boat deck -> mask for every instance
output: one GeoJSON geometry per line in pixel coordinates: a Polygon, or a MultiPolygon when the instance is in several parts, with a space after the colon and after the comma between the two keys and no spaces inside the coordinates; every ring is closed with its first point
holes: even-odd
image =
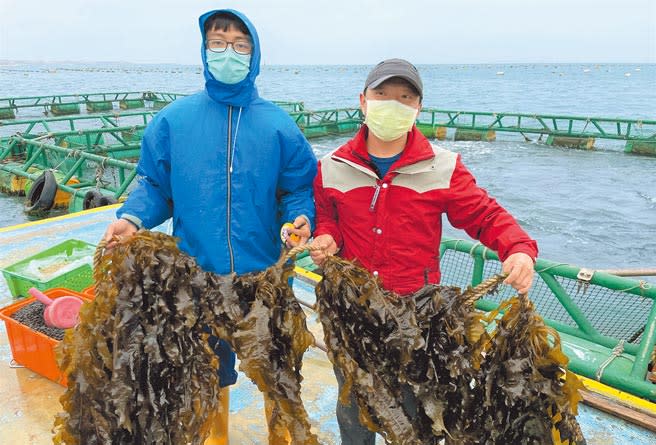
{"type": "MultiPolygon", "coordinates": [[[[26,369],[14,366],[4,324],[0,326],[0,389],[3,403],[0,409],[0,443],[27,445],[43,445],[51,443],[51,432],[54,416],[60,409],[58,400],[65,388],[26,369]]],[[[107,225],[114,217],[114,208],[102,208],[47,220],[0,229],[0,269],[61,242],[73,238],[95,243],[100,239],[107,225]]],[[[334,410],[337,394],[336,385],[331,366],[323,352],[312,347],[305,355],[303,371],[303,399],[315,430],[322,444],[337,444],[339,435],[334,410]]],[[[266,444],[266,424],[264,418],[263,400],[257,389],[241,372],[237,384],[231,388],[229,433],[232,445],[266,444]]],[[[584,405],[579,405],[579,422],[590,445],[615,445],[638,444],[650,445],[656,443],[656,434],[584,405]]],[[[312,286],[296,281],[295,290],[298,297],[313,303],[314,297],[312,286]]],[[[13,302],[4,280],[0,278],[0,308],[13,302]]],[[[309,313],[308,322],[310,328],[318,339],[322,339],[321,328],[315,316],[309,313]]],[[[379,437],[378,443],[384,443],[379,437]]]]}

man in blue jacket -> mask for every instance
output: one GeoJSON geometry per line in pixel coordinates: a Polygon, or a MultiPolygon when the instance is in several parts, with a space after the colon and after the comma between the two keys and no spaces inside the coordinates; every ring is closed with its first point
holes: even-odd
{"type": "MultiPolygon", "coordinates": [[[[277,106],[259,97],[255,82],[260,66],[260,47],[257,32],[249,20],[237,11],[226,9],[211,11],[201,16],[199,22],[203,40],[201,50],[206,88],[202,92],[177,100],[158,113],[145,130],[137,172],[141,179],[117,214],[118,220],[108,226],[104,239],[109,240],[114,236],[130,236],[142,228],[151,229],[172,217],[174,235],[180,239],[179,247],[195,258],[203,269],[220,274],[242,274],[262,270],[273,264],[280,255],[280,231],[282,223],[292,221],[296,228],[290,231],[299,236],[302,244],[309,237],[314,214],[312,183],[316,173],[316,159],[309,144],[291,118],[277,106]]],[[[225,342],[214,339],[214,348],[220,360],[219,374],[221,388],[234,384],[237,377],[234,354],[225,342]]],[[[227,391],[222,391],[223,404],[227,397],[227,391]]],[[[226,438],[212,443],[228,443],[226,438]]]]}

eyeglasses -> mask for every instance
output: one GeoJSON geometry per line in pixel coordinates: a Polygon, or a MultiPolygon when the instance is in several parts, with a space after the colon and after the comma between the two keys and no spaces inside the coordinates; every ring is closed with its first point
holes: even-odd
{"type": "Polygon", "coordinates": [[[229,45],[231,46],[236,53],[244,55],[251,54],[252,50],[252,44],[247,41],[241,40],[233,42],[228,42],[224,40],[216,39],[206,41],[207,50],[208,49],[213,52],[217,53],[221,53],[226,51],[229,45]]]}

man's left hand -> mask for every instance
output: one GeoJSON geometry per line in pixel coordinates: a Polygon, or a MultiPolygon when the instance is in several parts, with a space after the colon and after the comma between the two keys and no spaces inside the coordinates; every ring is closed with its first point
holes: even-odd
{"type": "Polygon", "coordinates": [[[517,290],[521,294],[527,293],[532,284],[534,273],[534,263],[532,258],[528,255],[524,253],[519,252],[511,255],[503,262],[502,272],[509,274],[503,283],[511,286],[517,290]]]}
{"type": "Polygon", "coordinates": [[[290,234],[294,234],[300,237],[299,241],[294,241],[289,238],[285,241],[288,247],[294,247],[306,244],[311,235],[310,227],[306,218],[302,216],[298,216],[293,222],[294,228],[287,229],[290,234]]]}

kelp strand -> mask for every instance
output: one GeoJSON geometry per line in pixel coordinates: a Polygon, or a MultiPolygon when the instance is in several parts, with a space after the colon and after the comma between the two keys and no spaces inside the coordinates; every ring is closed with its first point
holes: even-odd
{"type": "Polygon", "coordinates": [[[345,383],[340,400],[347,403],[352,392],[358,404],[361,419],[368,428],[381,434],[388,444],[419,445],[445,443],[450,445],[499,444],[582,445],[585,441],[575,417],[581,383],[566,369],[567,359],[562,353],[557,332],[545,326],[526,296],[503,302],[499,310],[485,316],[474,308],[474,302],[484,294],[492,291],[499,280],[491,280],[481,287],[463,292],[454,287],[428,285],[409,297],[400,297],[381,289],[375,279],[365,270],[337,257],[329,257],[323,265],[324,277],[316,289],[318,309],[330,361],[344,373],[345,383]],[[408,384],[417,400],[417,414],[412,418],[402,409],[400,384],[408,384]]]}
{"type": "Polygon", "coordinates": [[[202,444],[209,433],[208,416],[217,409],[218,380],[216,372],[218,360],[207,344],[207,326],[216,335],[230,343],[240,360],[240,368],[274,404],[274,427],[288,429],[295,444],[317,444],[300,397],[302,355],[313,340],[305,324],[305,315],[293,296],[286,280],[291,274],[291,266],[277,265],[259,274],[220,276],[202,271],[190,257],[179,251],[173,238],[160,233],[141,232],[113,249],[99,261],[94,274],[97,283],[95,300],[82,308],[80,325],[66,333],[59,350],[61,367],[68,376],[68,387],[61,400],[64,411],[55,418],[55,444],[172,444],[202,444]]]}
{"type": "MultiPolygon", "coordinates": [[[[69,387],[61,402],[66,410],[55,419],[55,443],[201,444],[208,432],[207,417],[217,407],[216,357],[207,346],[205,327],[231,344],[241,362],[239,366],[273,404],[270,429],[281,436],[288,429],[294,444],[317,444],[300,397],[302,355],[313,340],[305,325],[305,317],[288,284],[292,268],[281,263],[261,273],[243,276],[219,276],[201,271],[190,258],[179,251],[172,238],[159,234],[142,232],[104,257],[96,271],[98,284],[96,301],[83,307],[80,326],[68,332],[61,346],[61,364],[69,378],[69,387]]],[[[382,290],[365,270],[333,256],[324,263],[324,279],[317,288],[317,304],[330,360],[343,372],[346,381],[339,400],[346,402],[353,391],[363,424],[382,434],[386,442],[403,445],[428,444],[585,444],[575,416],[580,383],[567,369],[556,332],[546,327],[526,297],[504,301],[498,311],[485,315],[475,310],[472,303],[490,288],[461,292],[458,288],[429,285],[405,299],[382,290]],[[409,385],[417,400],[418,411],[412,418],[402,407],[399,383],[409,385]]]]}

